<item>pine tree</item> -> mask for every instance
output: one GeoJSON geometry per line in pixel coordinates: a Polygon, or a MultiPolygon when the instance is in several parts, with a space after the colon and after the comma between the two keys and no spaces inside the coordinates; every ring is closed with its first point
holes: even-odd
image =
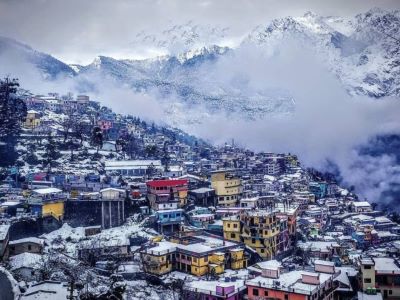
{"type": "Polygon", "coordinates": [[[91,141],[93,146],[96,146],[97,150],[97,153],[102,148],[103,144],[103,135],[102,131],[100,127],[97,126],[93,128],[91,141]]]}
{"type": "Polygon", "coordinates": [[[24,101],[19,97],[17,95],[19,84],[17,79],[11,79],[7,77],[3,80],[0,80],[0,166],[10,166],[16,163],[17,155],[15,149],[21,130],[21,126],[26,117],[27,111],[24,101]]]}
{"type": "Polygon", "coordinates": [[[61,157],[61,155],[57,147],[56,143],[54,139],[50,134],[47,138],[47,142],[45,146],[44,160],[43,161],[44,166],[47,166],[48,170],[48,174],[49,172],[50,174],[52,167],[57,166],[57,162],[56,160],[61,157]]]}

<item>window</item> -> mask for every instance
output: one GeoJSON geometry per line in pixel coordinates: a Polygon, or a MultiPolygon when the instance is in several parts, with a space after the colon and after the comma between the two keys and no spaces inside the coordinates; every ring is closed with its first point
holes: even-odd
{"type": "Polygon", "coordinates": [[[264,291],[264,296],[268,296],[268,291],[264,291]]]}
{"type": "Polygon", "coordinates": [[[208,256],[207,256],[205,257],[204,258],[204,262],[208,262],[208,256]]]}
{"type": "Polygon", "coordinates": [[[259,290],[254,288],[253,291],[253,295],[255,296],[259,296],[259,290]]]}
{"type": "Polygon", "coordinates": [[[285,300],[288,300],[289,299],[289,295],[287,294],[285,294],[284,297],[285,300]]]}
{"type": "Polygon", "coordinates": [[[30,245],[28,245],[28,250],[31,251],[32,250],[32,246],[30,245]]]}
{"type": "Polygon", "coordinates": [[[197,263],[197,258],[193,258],[193,262],[196,263],[197,263]]]}
{"type": "Polygon", "coordinates": [[[364,269],[371,269],[371,266],[367,265],[368,266],[364,266],[364,269]]]}
{"type": "Polygon", "coordinates": [[[388,290],[390,296],[391,295],[392,295],[393,290],[392,292],[392,290],[388,290]]]}
{"type": "Polygon", "coordinates": [[[236,228],[238,227],[238,224],[234,223],[236,224],[233,224],[233,227],[236,228]]]}
{"type": "Polygon", "coordinates": [[[371,283],[371,278],[364,278],[364,283],[371,283]]]}
{"type": "Polygon", "coordinates": [[[227,227],[230,228],[231,226],[230,222],[229,224],[228,222],[227,227]]]}
{"type": "Polygon", "coordinates": [[[235,233],[231,233],[231,238],[236,238],[236,234],[235,233]]]}

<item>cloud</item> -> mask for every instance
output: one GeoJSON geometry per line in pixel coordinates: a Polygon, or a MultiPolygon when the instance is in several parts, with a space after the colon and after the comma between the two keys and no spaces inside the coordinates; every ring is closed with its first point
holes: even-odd
{"type": "Polygon", "coordinates": [[[338,166],[346,185],[354,185],[358,193],[372,201],[379,201],[392,184],[400,183],[400,169],[394,156],[382,153],[377,156],[362,154],[357,150],[362,146],[367,146],[374,137],[381,135],[400,134],[400,107],[398,99],[388,98],[377,100],[365,97],[350,97],[339,81],[318,59],[313,49],[298,43],[294,40],[285,40],[284,44],[272,51],[250,47],[236,51],[234,55],[226,56],[206,71],[209,80],[216,81],[223,86],[232,84],[234,77],[246,78],[244,89],[280,88],[289,91],[297,103],[293,114],[282,116],[267,115],[264,119],[248,120],[239,115],[211,114],[200,125],[190,126],[185,129],[214,143],[221,144],[233,138],[240,144],[259,151],[283,152],[297,153],[304,165],[325,170],[332,163],[338,166]]]}
{"type": "Polygon", "coordinates": [[[135,57],[144,55],[144,50],[139,47],[132,47],[131,43],[142,30],[160,32],[172,25],[183,24],[192,20],[194,24],[229,27],[232,38],[243,35],[256,25],[263,24],[274,18],[291,15],[299,16],[310,10],[323,15],[329,15],[352,16],[378,5],[383,8],[392,9],[398,8],[398,0],[382,0],[378,2],[373,0],[338,0],[334,1],[304,0],[293,1],[289,0],[234,0],[207,1],[183,0],[168,0],[164,1],[154,0],[141,1],[123,0],[90,0],[86,1],[76,0],[30,0],[10,1],[0,0],[0,35],[12,37],[31,45],[36,49],[49,53],[69,63],[88,63],[99,54],[119,58],[135,57]]]}

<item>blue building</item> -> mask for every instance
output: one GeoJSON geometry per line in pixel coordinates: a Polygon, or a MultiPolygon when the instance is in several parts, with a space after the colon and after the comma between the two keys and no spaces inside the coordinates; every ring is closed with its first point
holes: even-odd
{"type": "Polygon", "coordinates": [[[328,184],[325,182],[310,182],[309,184],[309,188],[310,192],[314,194],[317,199],[323,198],[326,197],[328,188],[328,184]]]}
{"type": "Polygon", "coordinates": [[[176,230],[179,229],[179,225],[184,221],[184,218],[183,209],[172,209],[168,210],[160,210],[155,212],[155,214],[157,225],[158,231],[162,233],[172,233],[176,230]]]}

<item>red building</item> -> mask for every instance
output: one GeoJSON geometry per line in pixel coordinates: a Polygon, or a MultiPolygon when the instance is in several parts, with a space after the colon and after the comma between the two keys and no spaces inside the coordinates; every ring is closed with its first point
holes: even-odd
{"type": "Polygon", "coordinates": [[[147,196],[150,203],[151,208],[154,210],[173,209],[184,206],[187,202],[188,182],[187,178],[180,180],[154,180],[147,182],[147,188],[148,192],[147,196]]]}

